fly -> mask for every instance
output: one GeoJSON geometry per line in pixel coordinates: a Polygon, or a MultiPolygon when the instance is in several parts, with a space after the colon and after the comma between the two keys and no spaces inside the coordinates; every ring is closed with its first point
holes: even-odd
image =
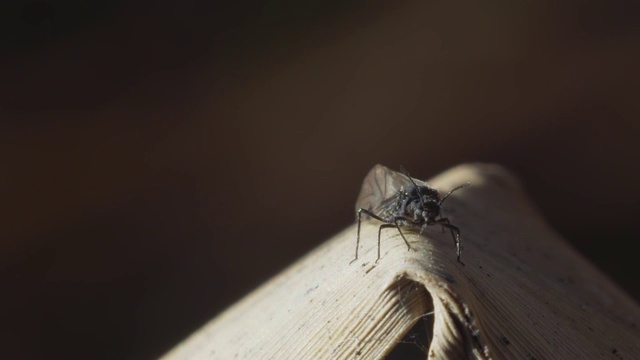
{"type": "Polygon", "coordinates": [[[381,231],[386,228],[396,228],[410,251],[411,247],[400,227],[420,227],[420,235],[429,225],[439,225],[450,230],[456,247],[457,261],[464,265],[460,259],[461,255],[460,232],[457,226],[451,224],[447,217],[441,217],[441,205],[453,192],[469,185],[468,183],[456,187],[447,193],[444,197],[440,198],[438,191],[428,186],[426,182],[411,178],[408,172],[401,166],[401,173],[393,171],[382,165],[376,165],[369,173],[364,180],[361,192],[356,203],[356,209],[358,224],[355,258],[352,262],[358,259],[358,253],[361,223],[363,215],[377,220],[381,222],[378,233],[378,251],[376,264],[380,258],[380,249],[381,231]]]}

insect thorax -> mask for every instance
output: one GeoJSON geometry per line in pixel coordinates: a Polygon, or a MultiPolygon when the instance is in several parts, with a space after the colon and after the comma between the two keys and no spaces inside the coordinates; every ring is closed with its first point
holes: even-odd
{"type": "Polygon", "coordinates": [[[438,191],[427,186],[411,186],[405,189],[403,188],[399,190],[396,196],[396,201],[391,203],[382,211],[380,215],[386,222],[393,223],[397,217],[401,217],[406,218],[399,221],[405,225],[422,225],[429,220],[433,220],[440,214],[439,198],[438,191]]]}

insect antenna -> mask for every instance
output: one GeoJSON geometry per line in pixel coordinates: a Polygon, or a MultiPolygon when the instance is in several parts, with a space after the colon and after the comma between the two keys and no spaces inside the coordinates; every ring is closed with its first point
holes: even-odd
{"type": "Polygon", "coordinates": [[[451,190],[442,198],[438,204],[439,206],[455,191],[465,187],[470,186],[470,184],[468,181],[467,183],[460,185],[456,187],[451,190]]]}
{"type": "Polygon", "coordinates": [[[416,183],[414,181],[406,169],[402,166],[400,166],[400,169],[404,175],[408,178],[415,188],[419,195],[419,197],[421,208],[424,208],[425,206],[423,200],[423,195],[420,190],[420,189],[416,183]]]}

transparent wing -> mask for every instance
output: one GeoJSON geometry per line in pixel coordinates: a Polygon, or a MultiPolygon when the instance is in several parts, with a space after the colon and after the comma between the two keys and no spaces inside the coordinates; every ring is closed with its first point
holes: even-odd
{"type": "MultiPolygon", "coordinates": [[[[410,187],[412,184],[408,177],[402,173],[394,171],[382,165],[376,165],[370,171],[365,178],[355,206],[356,210],[363,208],[371,211],[377,214],[389,204],[395,201],[395,197],[400,189],[410,187]]],[[[417,186],[427,185],[424,181],[413,179],[417,186]]]]}

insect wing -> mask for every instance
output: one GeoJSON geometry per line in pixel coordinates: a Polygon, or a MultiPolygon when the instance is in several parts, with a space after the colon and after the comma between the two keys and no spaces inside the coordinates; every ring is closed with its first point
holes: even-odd
{"type": "MultiPolygon", "coordinates": [[[[376,165],[370,171],[365,178],[359,195],[356,204],[356,211],[361,208],[367,209],[375,213],[380,213],[380,211],[394,201],[398,193],[398,191],[412,185],[409,179],[403,174],[392,170],[382,165],[376,165]]],[[[425,183],[418,180],[418,185],[425,183]]]]}

